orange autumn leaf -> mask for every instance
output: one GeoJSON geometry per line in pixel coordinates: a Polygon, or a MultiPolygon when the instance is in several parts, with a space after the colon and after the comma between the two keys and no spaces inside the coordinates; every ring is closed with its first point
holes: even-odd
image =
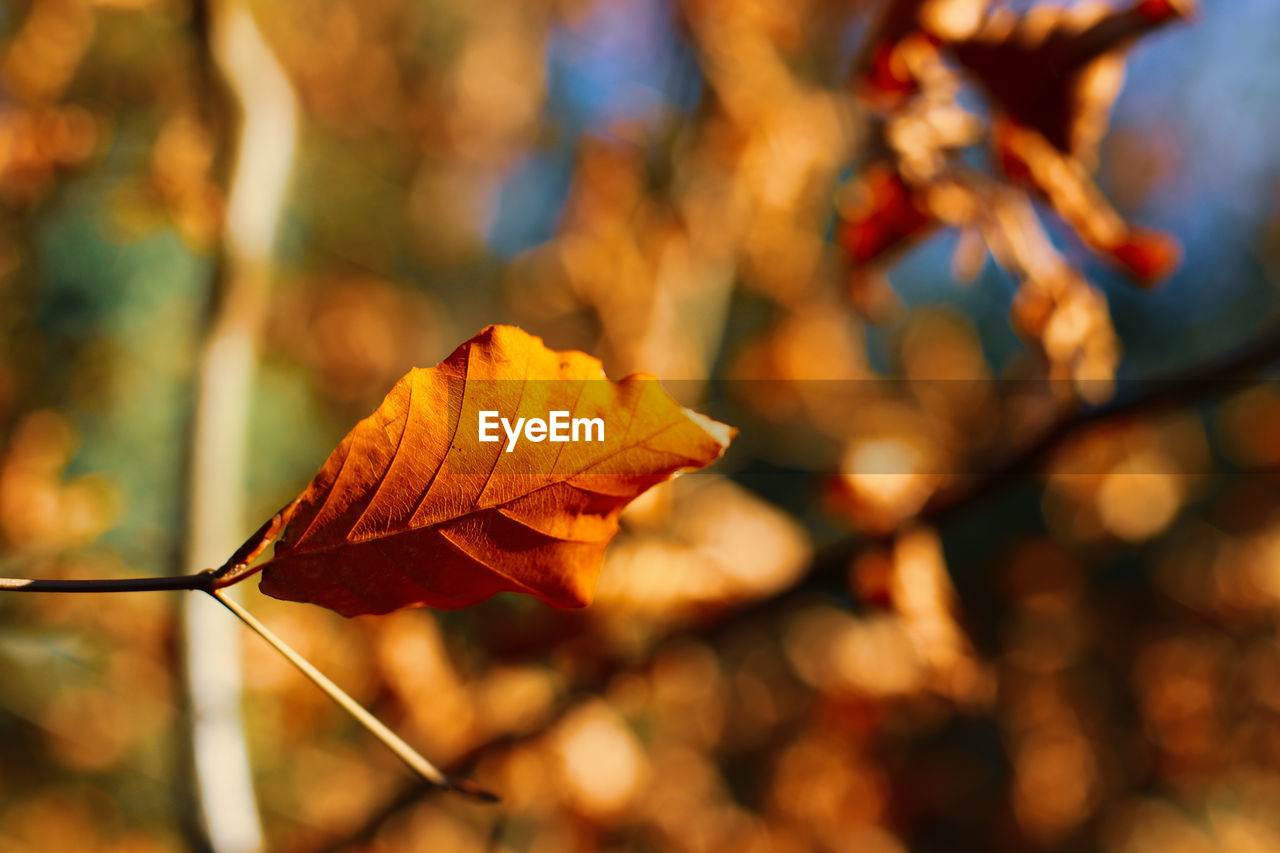
{"type": "Polygon", "coordinates": [[[605,548],[617,531],[620,510],[645,490],[682,470],[700,468],[719,458],[733,436],[732,428],[684,408],[671,399],[652,376],[638,374],[617,382],[606,379],[599,361],[578,351],[551,351],[537,338],[513,327],[491,325],[434,368],[414,368],[395,385],[376,412],[358,423],[339,445],[302,495],[264,530],[284,529],[261,579],[262,591],[277,598],[321,604],[347,616],[386,612],[409,606],[464,607],[503,591],[525,592],[561,608],[589,603],[605,548]]]}

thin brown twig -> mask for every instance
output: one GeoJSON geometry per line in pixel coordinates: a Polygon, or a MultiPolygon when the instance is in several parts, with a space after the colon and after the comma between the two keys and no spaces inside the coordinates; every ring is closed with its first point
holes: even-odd
{"type": "Polygon", "coordinates": [[[180,576],[147,577],[112,579],[48,579],[0,578],[0,591],[55,593],[104,593],[181,590],[193,591],[211,589],[214,580],[212,571],[207,570],[193,574],[180,576]]]}
{"type": "MultiPolygon", "coordinates": [[[[1148,382],[1140,392],[1101,407],[1082,410],[1065,416],[1023,449],[1014,453],[988,473],[951,490],[940,492],[918,513],[891,532],[872,536],[851,536],[821,551],[795,584],[773,596],[722,613],[719,617],[678,635],[715,641],[759,620],[771,618],[817,593],[834,577],[841,577],[859,550],[888,542],[906,526],[921,522],[938,524],[992,497],[1035,472],[1040,465],[1071,440],[1099,426],[1152,415],[1213,399],[1239,388],[1264,369],[1280,360],[1280,322],[1275,322],[1247,344],[1221,358],[1173,377],[1148,382]]],[[[652,652],[641,661],[616,659],[573,685],[555,710],[533,729],[515,736],[505,736],[478,744],[450,764],[455,771],[468,771],[482,760],[518,744],[532,741],[554,727],[577,703],[576,697],[602,690],[615,675],[645,671],[653,662],[652,652]]],[[[319,853],[335,853],[373,838],[385,823],[432,792],[429,786],[417,784],[406,786],[344,838],[320,848],[319,853]]]]}

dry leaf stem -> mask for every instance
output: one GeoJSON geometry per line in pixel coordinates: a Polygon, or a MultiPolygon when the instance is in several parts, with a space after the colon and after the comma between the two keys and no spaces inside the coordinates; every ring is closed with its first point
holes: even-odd
{"type": "Polygon", "coordinates": [[[441,788],[462,792],[484,800],[497,801],[495,795],[477,788],[467,781],[450,777],[430,762],[301,655],[290,647],[238,603],[222,594],[218,589],[208,588],[204,590],[240,619],[245,625],[269,644],[365,728],[390,749],[411,769],[426,781],[441,788]]]}

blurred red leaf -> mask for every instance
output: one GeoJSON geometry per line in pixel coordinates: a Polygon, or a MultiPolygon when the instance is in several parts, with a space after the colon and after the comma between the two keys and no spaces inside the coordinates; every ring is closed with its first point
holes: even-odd
{"type": "Polygon", "coordinates": [[[1110,249],[1110,257],[1139,283],[1154,282],[1164,278],[1177,268],[1181,259],[1181,247],[1176,239],[1162,232],[1142,229],[1131,229],[1120,242],[1110,249]]]}
{"type": "Polygon", "coordinates": [[[860,185],[859,203],[846,213],[838,234],[838,240],[856,264],[867,264],[923,235],[937,222],[936,218],[920,201],[913,190],[896,170],[886,164],[875,164],[867,168],[860,185]]]}
{"type": "Polygon", "coordinates": [[[409,606],[464,607],[504,590],[528,593],[559,607],[583,606],[590,600],[605,547],[617,531],[620,510],[645,490],[681,470],[703,467],[723,454],[734,430],[677,405],[650,375],[638,374],[615,383],[606,379],[598,360],[577,351],[550,351],[539,339],[513,327],[491,325],[434,368],[414,368],[394,386],[379,408],[346,436],[299,499],[284,513],[285,529],[264,572],[260,589],[277,598],[321,604],[345,615],[383,613],[409,606]],[[495,411],[515,425],[517,417],[547,419],[553,410],[604,421],[603,440],[554,442],[529,435],[510,448],[502,427],[497,441],[480,442],[480,411],[495,411]]]}
{"type": "Polygon", "coordinates": [[[1018,124],[1036,131],[1060,152],[1089,160],[1101,134],[1118,88],[1112,80],[1100,81],[1090,75],[1108,61],[1116,62],[1136,39],[1166,24],[1188,17],[1195,7],[1191,0],[1144,0],[1129,9],[1096,13],[1094,6],[1057,9],[1042,7],[1018,19],[998,18],[973,36],[950,45],[951,51],[962,66],[982,84],[1001,111],[1018,124]]]}

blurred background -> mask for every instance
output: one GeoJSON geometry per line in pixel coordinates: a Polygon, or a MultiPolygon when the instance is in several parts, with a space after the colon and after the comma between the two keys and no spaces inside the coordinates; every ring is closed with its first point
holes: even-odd
{"type": "Polygon", "coordinates": [[[0,851],[803,851],[1262,851],[1280,849],[1280,393],[1260,370],[1279,356],[1280,136],[1280,6],[1268,0],[1141,0],[1132,5],[964,0],[307,0],[284,4],[173,0],[5,0],[0,26],[0,574],[31,577],[174,575],[217,564],[308,482],[332,448],[410,366],[432,365],[487,323],[506,322],[602,359],[610,376],[654,372],[678,398],[742,430],[722,463],[651,491],[626,514],[590,609],[563,613],[512,595],[460,612],[409,611],[355,619],[241,590],[248,607],[431,758],[503,794],[498,807],[424,790],[394,758],[232,618],[169,593],[0,597],[0,851]]]}

